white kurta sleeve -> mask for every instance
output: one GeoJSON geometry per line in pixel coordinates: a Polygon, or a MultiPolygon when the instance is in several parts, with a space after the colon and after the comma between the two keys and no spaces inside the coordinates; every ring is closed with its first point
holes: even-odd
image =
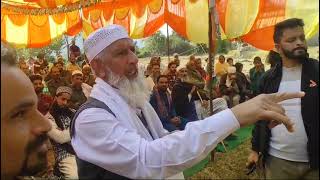
{"type": "Polygon", "coordinates": [[[71,140],[70,133],[69,134],[69,129],[62,130],[58,129],[58,127],[52,115],[48,114],[45,117],[49,119],[51,123],[52,127],[52,129],[47,133],[50,138],[56,142],[61,144],[72,141],[71,140]]]}
{"type": "Polygon", "coordinates": [[[72,138],[72,144],[76,152],[77,156],[81,159],[97,165],[114,173],[134,179],[149,178],[162,179],[174,175],[194,165],[205,158],[214,148],[220,141],[239,128],[239,124],[232,112],[228,109],[203,120],[188,123],[184,131],[176,132],[152,141],[147,141],[135,132],[129,130],[110,114],[104,110],[95,108],[91,108],[81,112],[76,121],[75,128],[75,137],[72,138]]]}

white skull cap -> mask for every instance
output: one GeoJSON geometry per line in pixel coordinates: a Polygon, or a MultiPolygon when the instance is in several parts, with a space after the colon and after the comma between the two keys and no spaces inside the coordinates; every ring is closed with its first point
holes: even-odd
{"type": "Polygon", "coordinates": [[[89,63],[104,49],[114,42],[121,39],[128,38],[129,38],[128,33],[124,27],[119,25],[114,24],[99,29],[90,34],[84,43],[84,51],[88,59],[89,63]]]}

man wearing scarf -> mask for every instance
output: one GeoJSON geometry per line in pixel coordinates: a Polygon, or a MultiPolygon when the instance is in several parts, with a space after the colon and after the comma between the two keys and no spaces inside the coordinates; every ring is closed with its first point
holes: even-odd
{"type": "Polygon", "coordinates": [[[168,79],[166,75],[160,75],[157,80],[157,85],[154,87],[153,92],[150,99],[150,103],[153,107],[158,115],[162,123],[164,128],[171,132],[175,130],[182,130],[186,127],[185,126],[188,121],[177,116],[176,115],[170,94],[168,91],[168,79]]]}
{"type": "Polygon", "coordinates": [[[70,101],[72,93],[72,89],[66,86],[62,86],[57,89],[55,98],[53,103],[50,109],[48,114],[46,116],[50,121],[52,125],[52,129],[48,133],[54,151],[55,157],[55,175],[60,176],[67,178],[78,179],[77,168],[75,157],[75,153],[71,145],[71,140],[69,130],[70,124],[73,117],[75,113],[75,110],[68,108],[68,102],[70,101]]]}

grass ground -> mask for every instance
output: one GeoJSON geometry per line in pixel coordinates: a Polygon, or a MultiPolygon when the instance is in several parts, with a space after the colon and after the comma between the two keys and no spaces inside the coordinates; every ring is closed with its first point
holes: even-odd
{"type": "Polygon", "coordinates": [[[246,175],[247,169],[245,168],[245,164],[247,160],[247,158],[250,152],[250,145],[251,147],[250,138],[236,148],[225,153],[216,152],[215,156],[215,160],[208,163],[206,167],[201,171],[195,174],[189,178],[187,178],[191,180],[194,179],[259,179],[258,173],[254,172],[250,175],[246,175]]]}

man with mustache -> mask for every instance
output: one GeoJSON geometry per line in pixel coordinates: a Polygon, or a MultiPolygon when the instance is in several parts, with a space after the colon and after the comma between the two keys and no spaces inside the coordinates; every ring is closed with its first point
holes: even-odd
{"type": "Polygon", "coordinates": [[[50,107],[53,101],[53,99],[52,97],[48,95],[43,93],[44,86],[43,81],[43,79],[41,75],[37,74],[36,75],[32,75],[29,77],[34,87],[34,89],[37,95],[38,99],[38,110],[44,115],[46,115],[49,110],[50,107]]]}
{"type": "Polygon", "coordinates": [[[152,179],[163,179],[178,174],[174,179],[183,178],[182,171],[196,164],[208,155],[220,141],[242,126],[254,123],[259,119],[275,120],[285,124],[289,131],[293,131],[291,122],[284,114],[282,107],[276,103],[288,99],[301,97],[305,94],[300,92],[264,95],[259,96],[231,109],[227,109],[200,121],[189,122],[184,130],[169,134],[163,127],[161,121],[148,101],[149,97],[149,92],[145,84],[143,73],[138,68],[138,59],[135,53],[134,41],[129,37],[127,31],[121,25],[110,25],[99,29],[88,36],[84,43],[84,51],[96,76],[96,83],[92,90],[88,101],[77,111],[71,126],[71,141],[76,154],[79,179],[152,179]]]}
{"type": "Polygon", "coordinates": [[[300,99],[293,99],[282,102],[282,106],[286,111],[286,115],[293,121],[296,130],[292,133],[288,133],[283,125],[279,125],[272,129],[268,128],[274,124],[264,121],[258,121],[253,132],[252,143],[252,152],[248,159],[248,166],[258,162],[259,153],[262,155],[262,159],[266,169],[266,179],[319,179],[319,89],[318,85],[319,81],[319,61],[307,57],[307,45],[303,28],[304,24],[301,19],[291,18],[276,24],[273,37],[275,46],[281,57],[281,61],[276,63],[274,67],[272,68],[262,77],[260,87],[260,93],[274,93],[302,91],[306,93],[304,97],[300,99]]]}
{"type": "Polygon", "coordinates": [[[21,70],[14,66],[14,63],[16,59],[15,51],[1,42],[1,179],[15,179],[19,176],[32,176],[46,168],[47,160],[47,143],[48,138],[46,134],[51,128],[50,124],[37,109],[37,96],[29,79],[21,70]]]}
{"type": "Polygon", "coordinates": [[[49,113],[45,117],[52,121],[50,121],[52,125],[52,129],[48,132],[53,148],[55,155],[55,173],[57,176],[61,176],[68,179],[76,179],[78,178],[76,161],[74,156],[75,154],[73,149],[70,143],[71,140],[69,131],[70,123],[76,111],[68,107],[69,102],[73,93],[71,88],[66,86],[62,86],[57,89],[55,98],[53,104],[50,109],[49,113]]]}

